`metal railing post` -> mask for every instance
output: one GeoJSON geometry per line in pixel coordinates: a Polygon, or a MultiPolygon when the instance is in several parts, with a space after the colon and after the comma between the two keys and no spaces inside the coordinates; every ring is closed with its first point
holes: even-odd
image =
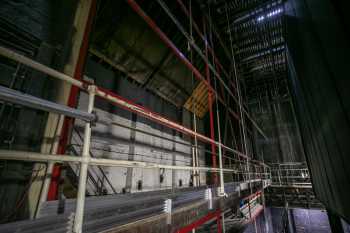
{"type": "MultiPolygon", "coordinates": [[[[89,153],[90,149],[91,137],[91,123],[86,121],[85,128],[83,145],[82,158],[83,158],[80,167],[79,179],[78,190],[76,205],[74,224],[73,229],[74,233],[81,233],[82,231],[83,220],[86,188],[87,176],[89,161],[90,154],[89,153]]],[[[88,89],[89,96],[88,109],[88,113],[92,113],[94,105],[94,101],[96,92],[96,87],[92,84],[88,89]]]]}
{"type": "Polygon", "coordinates": [[[222,157],[222,153],[221,142],[218,148],[219,148],[219,170],[220,168],[219,175],[220,181],[219,196],[225,196],[224,183],[223,166],[222,157]]]}
{"type": "Polygon", "coordinates": [[[280,186],[282,186],[281,178],[280,169],[280,165],[278,165],[278,178],[280,186]]]}

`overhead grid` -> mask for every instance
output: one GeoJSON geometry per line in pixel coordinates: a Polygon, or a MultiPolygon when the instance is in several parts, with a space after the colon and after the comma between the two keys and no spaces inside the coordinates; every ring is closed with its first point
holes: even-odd
{"type": "MultiPolygon", "coordinates": [[[[248,149],[247,120],[251,126],[250,130],[256,130],[263,138],[267,138],[264,132],[253,119],[243,101],[245,93],[241,90],[240,74],[242,67],[241,63],[242,59],[241,55],[235,51],[236,42],[231,38],[238,34],[236,27],[231,30],[231,19],[227,19],[231,50],[228,55],[230,68],[227,72],[215,53],[215,42],[222,41],[212,20],[212,11],[217,10],[210,5],[203,8],[203,27],[202,31],[192,16],[191,3],[187,6],[180,0],[176,2],[190,22],[188,30],[177,20],[163,0],[157,0],[158,4],[166,13],[186,39],[190,48],[190,57],[186,56],[184,51],[180,51],[170,39],[146,13],[135,0],[126,0],[130,6],[149,26],[159,37],[182,63],[191,71],[192,77],[198,79],[201,85],[205,85],[208,94],[206,95],[209,114],[210,130],[210,137],[198,133],[196,123],[197,116],[195,111],[197,100],[193,99],[192,106],[194,129],[186,127],[110,91],[83,80],[71,77],[34,61],[4,47],[0,47],[0,54],[8,58],[67,83],[79,90],[88,93],[89,99],[87,112],[70,107],[60,106],[54,103],[29,97],[11,90],[6,90],[7,95],[0,95],[2,100],[32,108],[56,113],[62,116],[81,119],[85,122],[82,153],[80,157],[69,155],[43,154],[19,151],[0,151],[0,159],[44,162],[49,164],[46,176],[48,177],[53,173],[53,163],[77,163],[80,167],[78,188],[73,225],[73,232],[82,232],[88,171],[90,165],[125,167],[136,167],[144,169],[160,168],[165,169],[192,171],[196,186],[200,185],[197,178],[200,172],[209,172],[213,174],[212,178],[214,187],[218,187],[218,198],[228,196],[224,179],[224,173],[229,173],[234,176],[241,191],[241,183],[248,185],[249,194],[253,196],[256,181],[263,182],[262,189],[268,184],[263,183],[269,178],[269,168],[253,151],[248,149]],[[192,166],[179,166],[133,161],[93,158],[90,153],[91,129],[96,119],[93,110],[96,96],[116,106],[146,118],[156,123],[175,130],[191,137],[193,141],[190,145],[192,149],[192,166]],[[237,123],[240,127],[239,138],[240,146],[234,147],[225,145],[221,132],[222,113],[220,105],[227,111],[226,120],[232,125],[237,123]],[[199,166],[198,157],[198,141],[210,145],[210,150],[212,166],[204,167],[199,166]],[[193,60],[194,53],[200,56],[204,64],[205,74],[195,67],[193,60]],[[200,48],[194,40],[193,29],[198,35],[204,46],[200,48]],[[27,98],[27,102],[20,102],[22,98],[27,98]]],[[[50,179],[46,178],[39,207],[43,206],[49,191],[50,179]]],[[[209,218],[218,218],[217,228],[221,231],[221,223],[224,219],[224,215],[218,207],[216,214],[209,218]]],[[[181,229],[177,232],[187,232],[206,222],[202,219],[197,221],[193,226],[181,229]]],[[[225,16],[231,15],[227,11],[231,8],[225,3],[225,16]]],[[[250,219],[256,217],[252,212],[248,201],[250,219]]],[[[219,43],[223,50],[227,50],[223,43],[219,43]]],[[[273,67],[275,73],[277,68],[273,67]]]]}

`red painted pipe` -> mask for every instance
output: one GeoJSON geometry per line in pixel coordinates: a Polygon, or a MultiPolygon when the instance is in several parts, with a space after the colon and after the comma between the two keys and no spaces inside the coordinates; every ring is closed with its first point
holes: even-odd
{"type": "MultiPolygon", "coordinates": [[[[207,82],[201,74],[196,67],[193,66],[180,50],[177,49],[177,48],[172,42],[161,30],[155,23],[140,7],[135,1],[136,0],[127,0],[128,3],[131,7],[138,15],[144,19],[144,20],[151,28],[160,38],[174,53],[193,73],[198,80],[202,81],[207,85],[208,89],[212,91],[213,93],[217,92],[211,87],[210,83],[207,82]]],[[[248,113],[244,110],[251,121],[256,127],[261,134],[266,138],[266,137],[260,129],[256,124],[251,118],[248,113]]],[[[223,43],[221,39],[218,35],[216,31],[214,29],[214,32],[222,45],[223,43]]],[[[230,95],[233,97],[235,96],[229,90],[230,95]]]]}
{"type": "Polygon", "coordinates": [[[203,76],[198,70],[186,57],[173,43],[148,15],[146,14],[136,2],[135,0],[127,0],[128,3],[131,7],[151,28],[160,38],[167,46],[168,48],[172,50],[176,57],[180,59],[184,64],[187,67],[192,71],[195,77],[199,80],[204,82],[211,91],[215,93],[215,91],[203,76]]]}
{"type": "Polygon", "coordinates": [[[222,233],[222,221],[221,216],[220,214],[217,218],[217,233],[222,233]]]}
{"type": "MultiPolygon", "coordinates": [[[[209,89],[208,91],[208,105],[210,121],[210,136],[212,140],[216,140],[215,139],[214,118],[212,106],[213,105],[213,101],[212,94],[213,94],[209,89]]],[[[215,169],[217,166],[217,162],[216,147],[217,146],[212,143],[211,142],[212,161],[212,165],[215,169]]],[[[206,75],[208,83],[210,83],[210,73],[208,63],[206,63],[205,68],[206,75]]],[[[216,173],[212,173],[212,180],[214,184],[217,184],[218,182],[218,178],[216,173]]],[[[208,43],[206,43],[205,46],[205,55],[208,61],[208,43]]],[[[206,34],[206,25],[203,17],[203,30],[206,34]]]]}
{"type": "MultiPolygon", "coordinates": [[[[91,6],[88,17],[85,29],[81,46],[79,52],[78,59],[74,73],[74,78],[78,80],[83,80],[83,73],[89,46],[89,37],[92,28],[93,20],[96,14],[96,0],[92,0],[91,6]]],[[[65,117],[59,143],[57,154],[65,154],[66,151],[66,147],[68,143],[72,128],[74,124],[74,119],[65,117]]],[[[55,165],[53,170],[52,175],[50,186],[47,199],[49,200],[53,200],[57,199],[57,194],[59,182],[60,174],[60,166],[55,165]]],[[[70,107],[77,107],[77,99],[79,91],[78,87],[72,85],[69,96],[67,105],[70,107]]]]}
{"type": "Polygon", "coordinates": [[[260,191],[262,190],[258,191],[252,194],[247,197],[246,197],[241,200],[248,200],[252,199],[256,196],[257,196],[261,195],[262,191],[260,191]]]}
{"type": "Polygon", "coordinates": [[[209,221],[216,218],[216,219],[220,219],[221,215],[221,211],[220,210],[216,210],[218,211],[208,213],[207,215],[203,217],[198,220],[197,220],[186,226],[176,231],[176,233],[186,233],[190,232],[194,229],[195,229],[209,221]]]}
{"type": "MultiPolygon", "coordinates": [[[[136,2],[135,0],[127,0],[128,3],[131,7],[151,28],[160,38],[167,46],[168,48],[172,50],[176,57],[180,59],[185,65],[185,66],[191,70],[196,78],[197,79],[204,82],[212,93],[215,93],[215,91],[208,82],[198,70],[173,43],[148,15],[146,14],[136,2]]],[[[238,120],[240,119],[239,118],[235,112],[230,108],[229,107],[230,111],[229,112],[238,120]]],[[[218,97],[221,103],[225,104],[224,100],[220,97],[218,97]]]]}
{"type": "MultiPolygon", "coordinates": [[[[135,113],[151,120],[157,123],[176,130],[176,131],[181,132],[192,137],[197,137],[200,141],[208,143],[212,143],[216,145],[216,141],[192,130],[161,115],[133,102],[130,100],[122,97],[104,88],[98,87],[97,90],[103,93],[100,97],[100,95],[95,96],[105,99],[113,98],[118,102],[111,101],[110,103],[131,112],[135,113]]],[[[237,155],[247,160],[247,156],[236,151],[237,155]]],[[[85,86],[91,85],[91,83],[84,81],[83,82],[85,86]]],[[[224,148],[227,147],[223,145],[224,148]]]]}

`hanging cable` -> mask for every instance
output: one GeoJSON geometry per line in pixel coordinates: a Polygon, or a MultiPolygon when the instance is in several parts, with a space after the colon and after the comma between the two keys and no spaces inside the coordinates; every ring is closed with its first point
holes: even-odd
{"type": "MultiPolygon", "coordinates": [[[[225,9],[228,27],[229,36],[230,40],[230,45],[233,65],[234,73],[236,83],[237,95],[238,93],[239,106],[241,121],[243,137],[244,153],[248,155],[247,152],[247,145],[245,128],[245,124],[243,112],[242,104],[242,99],[240,91],[240,85],[237,73],[236,64],[233,47],[233,41],[232,39],[231,28],[228,13],[227,7],[227,3],[225,1],[225,9]]],[[[253,193],[250,175],[249,160],[248,156],[247,155],[246,164],[246,168],[248,175],[248,181],[250,193],[251,194],[253,193]]],[[[249,206],[249,211],[250,217],[252,217],[250,205],[249,206]]],[[[257,231],[256,224],[254,224],[255,230],[256,231],[257,231]]]]}

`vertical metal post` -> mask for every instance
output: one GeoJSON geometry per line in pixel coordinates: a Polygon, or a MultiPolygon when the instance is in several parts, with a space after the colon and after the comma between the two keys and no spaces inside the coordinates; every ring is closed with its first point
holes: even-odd
{"type": "MultiPolygon", "coordinates": [[[[199,174],[198,169],[194,168],[199,166],[198,157],[198,142],[196,134],[194,138],[194,143],[195,145],[192,151],[193,155],[193,168],[194,166],[193,173],[193,182],[195,187],[200,185],[199,182],[199,174]]],[[[192,26],[193,28],[192,13],[192,1],[190,0],[189,3],[189,13],[191,17],[190,18],[189,26],[190,32],[190,39],[193,40],[193,33],[192,26]]],[[[197,133],[197,119],[195,114],[196,110],[195,112],[196,99],[194,97],[192,106],[193,116],[193,124],[195,133],[197,133]]],[[[193,63],[193,55],[192,48],[190,45],[190,41],[188,41],[188,47],[190,51],[190,62],[193,63]]],[[[194,85],[194,75],[192,70],[191,74],[192,86],[194,85]]]]}
{"type": "MultiPolygon", "coordinates": [[[[195,153],[196,167],[199,167],[200,166],[199,161],[198,148],[198,144],[197,141],[195,145],[196,147],[195,153]]],[[[200,173],[198,169],[196,169],[197,186],[200,186],[200,173]]]]}
{"type": "MultiPolygon", "coordinates": [[[[89,155],[91,139],[91,123],[87,122],[85,125],[82,156],[84,160],[81,162],[80,169],[79,178],[78,191],[76,205],[74,224],[73,229],[74,233],[81,233],[82,231],[83,220],[84,210],[85,199],[86,189],[87,175],[90,155],[89,155]]],[[[89,94],[88,113],[92,113],[93,109],[96,90],[95,86],[92,85],[88,87],[89,94]]]]}
{"type": "MultiPolygon", "coordinates": [[[[211,89],[208,88],[208,105],[210,121],[210,136],[212,140],[215,140],[214,120],[212,105],[213,101],[212,102],[212,97],[213,93],[212,93],[211,89]]],[[[205,55],[208,62],[208,41],[207,37],[206,28],[205,18],[203,16],[203,30],[205,38],[205,55]]],[[[215,144],[211,142],[212,161],[212,165],[215,169],[217,166],[216,155],[216,151],[215,144]]],[[[210,86],[210,73],[208,63],[206,62],[205,68],[207,81],[210,86]]],[[[216,173],[212,173],[213,177],[213,183],[217,185],[217,175],[216,173]]]]}
{"type": "MultiPolygon", "coordinates": [[[[216,111],[218,136],[218,140],[219,144],[218,148],[219,154],[219,165],[220,171],[219,175],[220,179],[220,185],[219,196],[224,196],[225,194],[224,186],[224,182],[223,167],[223,163],[222,148],[221,133],[220,118],[218,102],[218,98],[216,88],[216,80],[215,82],[216,100],[216,111]]],[[[212,46],[213,47],[214,47],[213,43],[212,46]]]]}
{"type": "Polygon", "coordinates": [[[282,186],[281,178],[280,171],[280,163],[278,166],[278,171],[277,169],[278,173],[278,178],[280,186],[282,186]]]}
{"type": "Polygon", "coordinates": [[[222,223],[222,232],[225,233],[226,232],[225,225],[225,218],[224,211],[221,215],[222,223]]]}
{"type": "Polygon", "coordinates": [[[217,216],[217,231],[218,233],[222,233],[222,227],[221,222],[222,224],[221,219],[221,217],[220,219],[221,215],[219,213],[217,216]]]}
{"type": "Polygon", "coordinates": [[[193,186],[196,187],[197,185],[196,170],[195,168],[196,166],[195,147],[192,147],[192,169],[193,167],[192,172],[193,186]]]}
{"type": "MultiPolygon", "coordinates": [[[[220,121],[219,109],[218,102],[218,95],[216,82],[216,78],[214,76],[214,85],[215,95],[216,113],[216,117],[218,137],[219,146],[218,144],[219,160],[219,175],[220,181],[219,192],[219,196],[223,196],[225,195],[224,184],[223,168],[222,153],[221,134],[220,121]]],[[[211,21],[210,6],[208,6],[209,10],[209,26],[210,40],[212,48],[214,48],[214,46],[212,38],[212,26],[211,21]]],[[[213,64],[215,64],[215,59],[213,55],[213,64]]],[[[207,52],[206,53],[206,57],[209,62],[207,52]]],[[[208,45],[206,43],[206,50],[208,49],[208,45]]],[[[215,65],[214,67],[214,72],[215,70],[215,65]]]]}
{"type": "Polygon", "coordinates": [[[217,109],[217,121],[218,133],[219,147],[218,145],[219,153],[219,163],[220,173],[219,171],[220,183],[219,196],[223,196],[225,195],[224,184],[224,178],[223,171],[222,152],[221,136],[220,129],[219,111],[217,109]]]}

